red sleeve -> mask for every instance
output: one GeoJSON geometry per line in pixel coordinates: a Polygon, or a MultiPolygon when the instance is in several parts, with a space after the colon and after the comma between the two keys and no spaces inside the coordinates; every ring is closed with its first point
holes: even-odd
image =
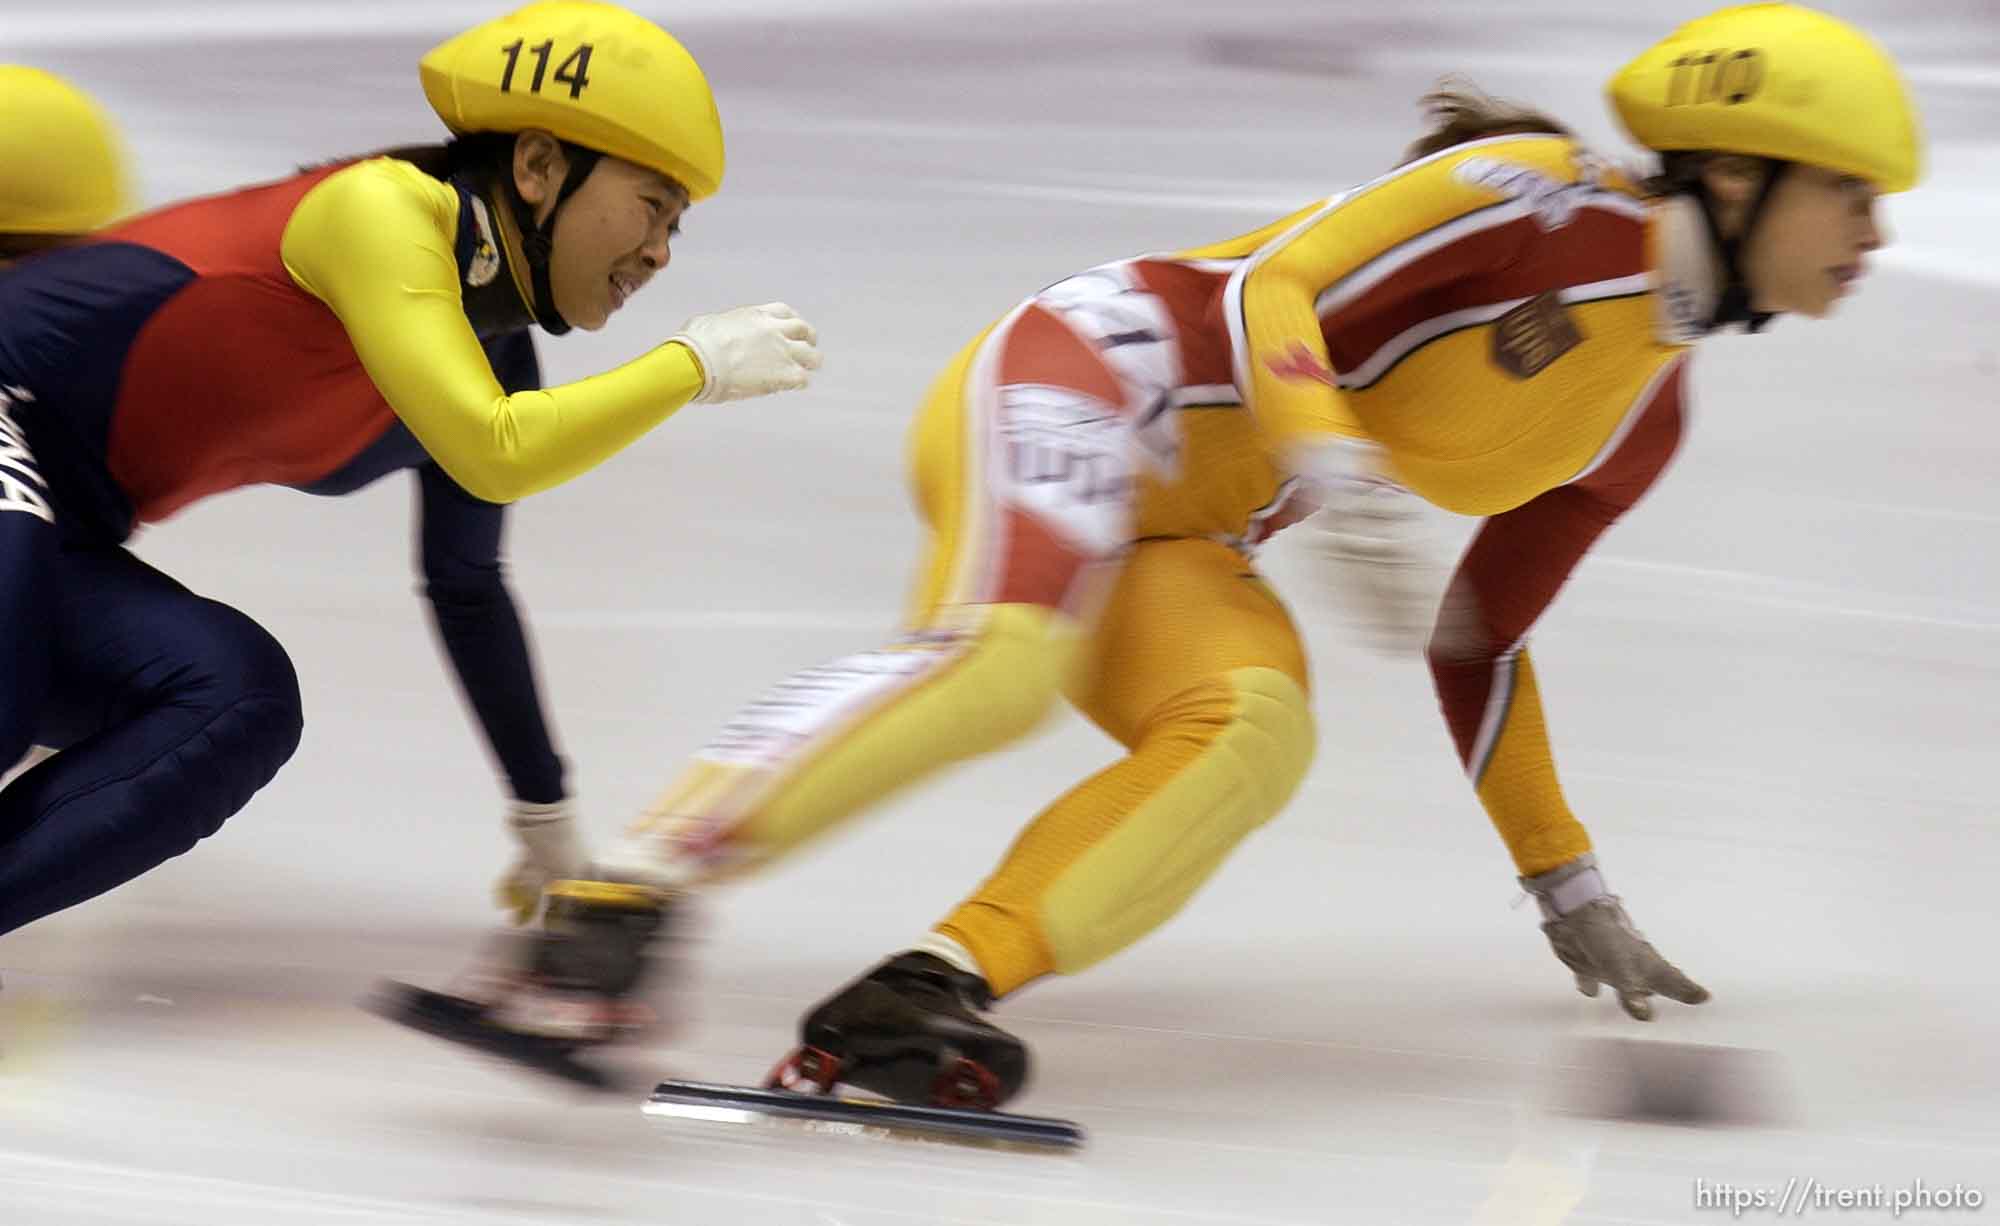
{"type": "Polygon", "coordinates": [[[1629,419],[1630,427],[1607,448],[1607,457],[1579,478],[1483,523],[1449,584],[1428,654],[1443,713],[1464,767],[1524,876],[1547,870],[1589,849],[1589,838],[1566,805],[1558,782],[1527,644],[1529,632],[1598,537],[1648,490],[1671,458],[1681,436],[1684,358],[1676,358],[1651,385],[1629,419]]]}

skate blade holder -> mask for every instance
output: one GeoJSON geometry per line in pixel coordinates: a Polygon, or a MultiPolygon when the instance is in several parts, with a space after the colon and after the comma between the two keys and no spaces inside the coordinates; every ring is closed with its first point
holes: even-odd
{"type": "Polygon", "coordinates": [[[650,1116],[738,1124],[792,1124],[813,1132],[886,1138],[935,1140],[967,1145],[1040,1151],[1071,1151],[1082,1148],[1086,1133],[1073,1121],[977,1109],[925,1106],[769,1088],[681,1081],[661,1081],[642,1110],[650,1116]]]}
{"type": "MultiPolygon", "coordinates": [[[[1002,1095],[1001,1082],[991,1071],[976,1062],[961,1057],[939,1069],[930,1090],[931,1107],[988,1112],[996,1111],[1002,1095]]],[[[780,1062],[767,1077],[764,1088],[789,1090],[811,1096],[834,1096],[840,1082],[843,1063],[839,1057],[817,1047],[803,1047],[780,1062]]]]}
{"type": "Polygon", "coordinates": [[[1776,1053],[1743,1047],[1623,1037],[1594,1037],[1575,1040],[1559,1053],[1551,1105],[1560,1113],[1587,1118],[1710,1128],[1779,1128],[1795,1122],[1797,1113],[1776,1053]]]}
{"type": "Polygon", "coordinates": [[[998,1148],[1075,1150],[1085,1142],[1082,1128],[1070,1121],[1005,1113],[993,1109],[1000,1092],[998,1080],[981,1065],[962,1059],[940,1070],[932,1091],[933,1105],[922,1105],[836,1095],[841,1059],[811,1046],[793,1052],[773,1069],[762,1088],[673,1081],[660,1083],[644,1109],[648,1114],[733,1123],[788,1122],[814,1131],[883,1137],[936,1140],[998,1148]]]}

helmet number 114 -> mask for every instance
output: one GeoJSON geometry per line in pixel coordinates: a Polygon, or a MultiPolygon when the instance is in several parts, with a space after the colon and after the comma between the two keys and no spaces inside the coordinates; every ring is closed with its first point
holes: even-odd
{"type": "MultiPolygon", "coordinates": [[[[559,63],[553,77],[557,83],[569,85],[570,98],[578,98],[588,83],[587,70],[593,48],[590,43],[580,45],[559,63]]],[[[528,87],[529,92],[540,93],[554,46],[553,40],[547,40],[525,49],[536,58],[533,74],[528,87]]],[[[507,60],[500,84],[501,92],[511,92],[517,65],[525,40],[517,39],[501,48],[507,60]]]]}

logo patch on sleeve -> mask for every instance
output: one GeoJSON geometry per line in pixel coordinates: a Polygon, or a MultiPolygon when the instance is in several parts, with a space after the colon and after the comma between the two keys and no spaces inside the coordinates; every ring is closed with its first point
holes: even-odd
{"type": "Polygon", "coordinates": [[[1517,379],[1531,379],[1585,339],[1556,293],[1551,290],[1529,299],[1495,320],[1492,333],[1492,361],[1517,379]]]}

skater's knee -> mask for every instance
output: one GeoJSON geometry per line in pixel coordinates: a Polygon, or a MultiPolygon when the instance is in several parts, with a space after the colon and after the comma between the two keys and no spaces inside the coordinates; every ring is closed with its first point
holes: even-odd
{"type": "Polygon", "coordinates": [[[236,609],[211,602],[209,624],[198,641],[201,663],[223,690],[237,693],[266,695],[297,705],[298,683],[295,668],[284,648],[266,629],[236,609]]]}
{"type": "MultiPolygon", "coordinates": [[[[1056,971],[1073,972],[1120,950],[1170,918],[1210,877],[1243,838],[1276,815],[1290,799],[1310,766],[1314,741],[1313,723],[1305,694],[1293,678],[1273,668],[1237,669],[1183,693],[1163,711],[1130,762],[1157,775],[1115,825],[1058,875],[1042,897],[1040,925],[1056,971]]],[[[1136,770],[1125,782],[1141,783],[1136,770]]]]}
{"type": "Polygon", "coordinates": [[[1316,750],[1316,730],[1306,693],[1293,678],[1275,669],[1238,669],[1229,675],[1237,710],[1231,725],[1231,744],[1241,756],[1246,777],[1253,778],[1268,811],[1258,821],[1268,820],[1287,804],[1308,771],[1316,750]]]}
{"type": "Polygon", "coordinates": [[[290,758],[300,742],[303,726],[302,700],[295,666],[281,644],[264,628],[235,610],[226,610],[230,615],[217,644],[222,648],[212,659],[220,691],[243,724],[239,734],[246,752],[269,770],[265,780],[290,758]]]}
{"type": "Polygon", "coordinates": [[[230,711],[239,725],[237,736],[245,763],[255,779],[253,790],[269,782],[293,756],[302,740],[303,728],[302,704],[295,683],[291,689],[266,688],[252,691],[230,711]]]}
{"type": "Polygon", "coordinates": [[[211,603],[201,626],[182,640],[189,656],[182,702],[197,704],[207,717],[202,724],[162,765],[167,775],[179,776],[192,802],[184,806],[189,842],[212,834],[256,792],[270,782],[295,753],[303,733],[303,710],[297,675],[291,659],[275,638],[250,618],[227,606],[211,603]]]}
{"type": "Polygon", "coordinates": [[[874,658],[906,661],[913,680],[907,705],[910,717],[950,728],[954,757],[966,757],[996,749],[1034,730],[1058,704],[1081,638],[1072,620],[1055,611],[1028,603],[970,606],[946,622],[921,629],[874,658]]]}
{"type": "Polygon", "coordinates": [[[299,746],[302,725],[295,695],[289,702],[264,692],[246,696],[218,714],[215,720],[163,763],[155,782],[165,783],[182,800],[175,808],[185,826],[183,842],[187,847],[215,833],[273,779],[299,746]]]}
{"type": "Polygon", "coordinates": [[[938,768],[1000,748],[1031,730],[1056,705],[1072,644],[1052,624],[1048,612],[1017,604],[953,608],[885,647],[841,658],[791,675],[740,711],[650,810],[632,837],[602,862],[637,881],[656,880],[660,857],[705,865],[703,874],[740,871],[768,862],[938,768]]]}
{"type": "Polygon", "coordinates": [[[173,625],[165,634],[161,654],[175,664],[173,670],[152,687],[154,701],[186,709],[202,709],[213,717],[243,706],[254,709],[268,720],[268,726],[246,731],[245,735],[281,752],[281,761],[296,744],[302,719],[298,678],[292,662],[282,645],[257,622],[230,606],[204,599],[191,615],[173,625]]]}
{"type": "Polygon", "coordinates": [[[1080,635],[1071,621],[1060,613],[1035,605],[991,605],[967,661],[980,673],[979,690],[992,701],[982,703],[998,740],[1010,740],[1032,731],[1057,705],[1078,649],[1080,635]]]}
{"type": "Polygon", "coordinates": [[[1183,743],[1195,752],[1195,761],[1188,768],[1218,781],[1218,786],[1246,793],[1237,813],[1253,827],[1279,812],[1303,779],[1313,759],[1316,737],[1309,701],[1301,686],[1283,671],[1267,668],[1242,668],[1214,677],[1167,700],[1150,718],[1141,744],[1183,743]]]}
{"type": "Polygon", "coordinates": [[[302,734],[302,719],[296,690],[288,695],[267,688],[246,693],[216,713],[213,719],[159,765],[153,782],[182,799],[172,807],[185,824],[184,841],[187,847],[216,833],[229,818],[246,806],[253,795],[271,782],[296,751],[302,734]]]}

